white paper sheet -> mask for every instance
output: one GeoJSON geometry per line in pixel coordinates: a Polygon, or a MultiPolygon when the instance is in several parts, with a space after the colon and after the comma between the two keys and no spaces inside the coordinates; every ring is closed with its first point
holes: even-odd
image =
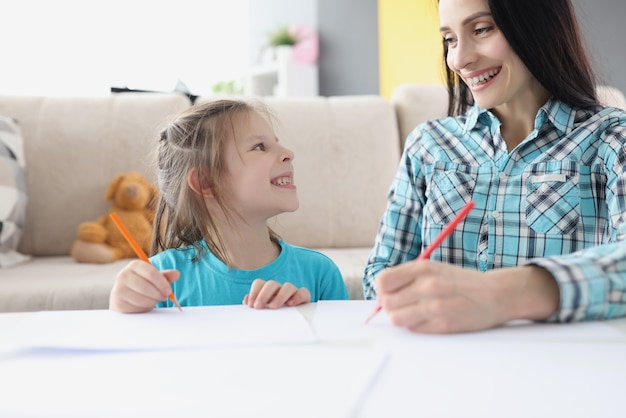
{"type": "Polygon", "coordinates": [[[508,342],[487,340],[466,344],[448,340],[417,340],[394,346],[390,351],[389,361],[356,415],[361,418],[402,417],[457,418],[526,418],[530,417],[547,418],[562,417],[575,418],[623,416],[624,379],[626,375],[626,364],[623,360],[626,347],[624,342],[584,343],[542,341],[538,342],[515,341],[508,342]]]}
{"type": "Polygon", "coordinates": [[[386,353],[371,348],[333,347],[311,344],[302,345],[244,348],[223,348],[134,352],[107,352],[40,349],[19,354],[10,359],[0,360],[0,416],[16,418],[158,417],[219,417],[352,418],[386,359],[386,353]]]}
{"type": "Polygon", "coordinates": [[[125,350],[186,348],[311,342],[317,340],[313,330],[297,308],[283,308],[276,310],[255,310],[243,305],[226,305],[228,306],[185,307],[181,313],[176,308],[158,309],[142,314],[123,314],[108,310],[58,311],[45,311],[34,313],[0,332],[0,341],[4,341],[3,345],[10,345],[16,348],[31,347],[62,348],[100,350],[125,350]]]}
{"type": "Polygon", "coordinates": [[[493,330],[455,335],[426,335],[414,334],[392,325],[384,311],[379,312],[367,326],[363,323],[375,307],[375,301],[354,301],[348,302],[324,301],[317,304],[312,323],[321,341],[343,341],[355,345],[382,347],[389,352],[389,359],[354,416],[361,418],[395,417],[464,418],[496,418],[620,416],[624,411],[619,401],[623,396],[623,381],[626,374],[626,362],[622,361],[626,348],[626,335],[610,326],[610,321],[567,324],[538,324],[520,321],[493,330]]]}
{"type": "Polygon", "coordinates": [[[385,344],[393,344],[404,339],[415,340],[458,340],[462,342],[507,341],[626,341],[626,334],[610,326],[610,321],[601,321],[561,324],[535,323],[528,321],[515,321],[505,326],[479,332],[448,335],[426,335],[414,334],[403,328],[393,326],[383,309],[365,325],[365,320],[371,313],[376,305],[376,301],[319,301],[315,309],[312,324],[319,338],[326,340],[374,341],[385,344]]]}

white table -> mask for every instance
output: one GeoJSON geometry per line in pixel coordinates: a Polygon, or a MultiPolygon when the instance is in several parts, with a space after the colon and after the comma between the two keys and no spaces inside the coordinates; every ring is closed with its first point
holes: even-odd
{"type": "MultiPolygon", "coordinates": [[[[309,341],[303,328],[304,339],[277,343],[250,344],[244,340],[220,347],[160,347],[118,351],[71,348],[6,350],[7,341],[15,330],[41,317],[34,313],[0,313],[0,390],[0,416],[11,415],[46,417],[193,416],[354,417],[562,417],[617,416],[623,413],[621,405],[626,368],[626,319],[576,324],[518,324],[478,333],[441,336],[416,335],[391,326],[382,311],[367,327],[362,323],[373,307],[373,302],[345,301],[304,305],[295,310],[313,329],[314,341],[309,341]]],[[[98,312],[74,311],[61,314],[70,333],[84,325],[84,318],[98,312]]],[[[225,310],[210,313],[210,320],[228,323],[233,312],[225,310]]],[[[114,321],[139,321],[150,317],[119,315],[114,321]]],[[[184,313],[177,318],[190,322],[193,316],[184,313]]],[[[280,338],[281,329],[270,331],[280,338]]],[[[234,322],[231,329],[236,333],[239,327],[234,322]]],[[[78,335],[90,335],[86,328],[78,335]]],[[[245,315],[259,313],[250,309],[245,315]]]]}

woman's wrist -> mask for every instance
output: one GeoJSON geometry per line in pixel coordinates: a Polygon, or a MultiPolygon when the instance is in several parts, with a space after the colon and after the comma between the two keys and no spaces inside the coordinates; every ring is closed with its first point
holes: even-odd
{"type": "Polygon", "coordinates": [[[560,304],[560,290],[556,280],[549,271],[541,267],[533,265],[520,267],[494,270],[488,273],[498,277],[493,277],[499,284],[495,303],[501,305],[504,322],[517,319],[544,320],[550,317],[557,311],[560,304]]]}

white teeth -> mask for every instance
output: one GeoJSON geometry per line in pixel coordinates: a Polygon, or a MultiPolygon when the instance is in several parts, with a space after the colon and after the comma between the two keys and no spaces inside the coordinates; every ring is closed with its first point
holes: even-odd
{"type": "Polygon", "coordinates": [[[271,182],[273,184],[281,186],[287,185],[292,183],[292,179],[288,177],[284,177],[282,178],[277,179],[271,182]]]}
{"type": "Polygon", "coordinates": [[[483,84],[488,81],[494,76],[500,72],[500,69],[495,70],[495,69],[487,72],[478,76],[469,78],[466,79],[468,83],[471,86],[476,86],[480,84],[483,84]]]}

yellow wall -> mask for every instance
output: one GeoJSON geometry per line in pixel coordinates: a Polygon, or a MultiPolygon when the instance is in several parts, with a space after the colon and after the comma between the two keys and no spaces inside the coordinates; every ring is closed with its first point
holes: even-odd
{"type": "Polygon", "coordinates": [[[392,90],[398,85],[404,83],[416,83],[443,84],[442,67],[442,52],[441,37],[438,30],[439,24],[437,12],[436,0],[378,0],[379,54],[379,66],[380,94],[384,97],[390,98],[392,90]]]}

